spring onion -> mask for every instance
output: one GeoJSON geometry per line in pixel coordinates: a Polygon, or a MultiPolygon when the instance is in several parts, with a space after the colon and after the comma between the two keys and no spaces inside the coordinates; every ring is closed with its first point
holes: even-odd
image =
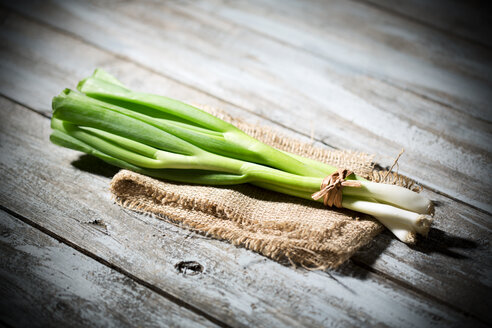
{"type": "MultiPolygon", "coordinates": [[[[311,195],[319,190],[324,178],[337,171],[336,167],[276,149],[251,137],[231,124],[197,108],[169,98],[130,90],[114,77],[99,68],[93,75],[79,82],[77,91],[66,89],[53,99],[52,133],[49,139],[55,144],[93,155],[113,165],[158,178],[181,182],[214,185],[226,185],[251,183],[263,188],[312,200],[311,195]]],[[[358,180],[360,187],[348,186],[343,188],[342,207],[374,216],[404,242],[413,242],[416,234],[427,235],[431,221],[431,202],[421,195],[399,186],[370,182],[352,173],[346,180],[358,180]]]]}

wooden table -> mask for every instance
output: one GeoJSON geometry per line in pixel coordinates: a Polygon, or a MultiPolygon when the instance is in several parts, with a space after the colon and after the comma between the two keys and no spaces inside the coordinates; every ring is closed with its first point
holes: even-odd
{"type": "Polygon", "coordinates": [[[205,327],[344,327],[348,326],[431,327],[487,326],[492,324],[491,180],[492,120],[492,47],[488,11],[466,7],[459,1],[406,1],[397,5],[388,0],[334,1],[311,0],[263,1],[99,1],[59,1],[8,1],[1,7],[0,94],[1,121],[0,218],[0,326],[127,327],[161,326],[205,327]],[[107,186],[116,169],[95,159],[49,143],[50,98],[100,67],[110,71],[134,89],[163,94],[192,103],[216,106],[249,122],[272,126],[281,132],[329,148],[351,149],[376,154],[376,162],[388,167],[403,146],[405,153],[399,163],[399,171],[425,186],[425,194],[436,202],[436,222],[429,236],[410,248],[385,231],[340,269],[314,272],[283,266],[250,251],[201,236],[158,219],[124,210],[112,202],[107,186]],[[175,268],[182,261],[196,261],[203,267],[203,273],[175,268]]]}

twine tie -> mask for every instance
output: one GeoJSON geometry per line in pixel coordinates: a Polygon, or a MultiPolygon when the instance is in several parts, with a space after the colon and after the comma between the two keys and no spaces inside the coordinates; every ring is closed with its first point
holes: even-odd
{"type": "Polygon", "coordinates": [[[359,181],[349,180],[344,180],[354,172],[346,169],[339,169],[338,171],[324,178],[319,191],[312,194],[311,197],[316,200],[323,198],[324,205],[330,207],[335,206],[342,209],[342,191],[343,187],[361,187],[361,183],[359,181]]]}

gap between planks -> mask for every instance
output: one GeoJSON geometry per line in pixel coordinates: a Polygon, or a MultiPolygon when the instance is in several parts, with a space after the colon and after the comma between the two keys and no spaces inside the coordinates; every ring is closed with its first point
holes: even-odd
{"type": "MultiPolygon", "coordinates": [[[[275,42],[284,46],[310,55],[323,61],[332,63],[348,71],[353,71],[354,69],[352,65],[336,59],[332,57],[328,57],[309,48],[287,41],[276,35],[268,33],[241,22],[237,22],[233,19],[225,15],[220,15],[213,11],[207,10],[206,13],[232,26],[240,28],[269,40],[275,42]]],[[[398,84],[397,81],[393,81],[389,78],[370,71],[363,71],[367,77],[374,78],[385,84],[403,91],[409,92],[421,98],[446,107],[462,114],[470,115],[467,111],[464,111],[458,107],[455,107],[453,102],[447,103],[424,93],[421,93],[417,90],[410,89],[398,84]]],[[[423,24],[419,21],[410,19],[406,16],[374,6],[366,0],[351,0],[359,4],[389,14],[417,25],[421,25],[422,27],[429,28],[429,26],[423,24]]],[[[170,11],[184,15],[196,18],[179,7],[171,7],[170,11]]],[[[447,37],[454,38],[454,34],[445,33],[438,29],[432,28],[442,34],[446,35],[447,37]]],[[[477,116],[471,115],[472,117],[484,122],[488,122],[487,120],[477,116]]],[[[487,46],[485,50],[490,50],[487,46]]]]}
{"type": "MultiPolygon", "coordinates": [[[[75,244],[61,236],[6,207],[0,204],[0,210],[2,210],[23,222],[61,242],[87,256],[129,278],[141,285],[148,288],[172,302],[189,310],[198,315],[202,316],[218,326],[225,327],[232,327],[219,320],[196,307],[168,293],[164,290],[153,285],[137,277],[126,270],[75,244]]],[[[447,307],[455,312],[474,319],[486,325],[488,323],[481,318],[473,314],[463,310],[456,306],[444,300],[438,298],[399,279],[372,267],[356,259],[352,259],[352,263],[365,271],[371,272],[384,280],[392,282],[401,288],[407,290],[431,301],[447,307]]],[[[50,119],[50,117],[38,111],[17,101],[5,96],[0,93],[1,96],[39,115],[44,118],[50,119]]]]}
{"type": "Polygon", "coordinates": [[[491,46],[479,40],[468,37],[464,35],[447,30],[446,29],[417,18],[413,16],[405,14],[396,10],[394,10],[382,4],[377,3],[372,0],[352,0],[372,7],[376,9],[393,15],[404,19],[411,22],[424,26],[428,28],[450,36],[452,37],[489,50],[492,49],[491,46]]]}
{"type": "Polygon", "coordinates": [[[64,244],[7,213],[0,210],[0,250],[4,255],[0,260],[0,321],[19,327],[37,326],[64,327],[153,327],[163,326],[182,327],[218,327],[208,320],[174,303],[123,275],[64,244]]]}
{"type": "MultiPolygon", "coordinates": [[[[201,93],[210,97],[254,115],[294,133],[310,138],[312,137],[310,133],[305,133],[294,129],[281,123],[275,121],[266,116],[213,94],[205,90],[177,79],[134,60],[127,56],[107,50],[107,49],[87,40],[72,32],[47,23],[36,17],[27,15],[22,12],[12,8],[8,8],[0,3],[0,8],[13,12],[17,15],[41,25],[48,29],[62,34],[97,49],[114,57],[133,64],[138,67],[148,71],[153,74],[166,78],[188,88],[201,93]]],[[[448,193],[440,191],[429,185],[421,182],[414,178],[415,181],[426,189],[448,198],[459,203],[470,207],[485,214],[492,215],[492,212],[462,200],[448,193]]],[[[241,27],[251,32],[262,36],[286,46],[297,50],[301,50],[320,59],[325,59],[324,57],[305,49],[302,49],[296,46],[273,37],[267,34],[261,33],[247,26],[239,25],[233,22],[227,22],[241,27]]],[[[391,85],[397,89],[409,92],[424,99],[444,106],[455,111],[460,111],[448,104],[442,103],[430,97],[420,94],[415,91],[405,89],[400,86],[391,84],[385,79],[378,79],[382,82],[391,85]]],[[[4,97],[33,111],[45,117],[50,118],[50,116],[40,113],[34,109],[7,96],[0,92],[0,94],[4,97]]],[[[334,149],[339,149],[339,148],[325,141],[325,139],[314,137],[313,140],[334,149]]]]}
{"type": "MultiPolygon", "coordinates": [[[[290,48],[307,53],[321,60],[327,60],[347,69],[352,69],[347,64],[337,61],[333,58],[329,58],[309,49],[285,41],[269,34],[253,28],[245,24],[239,24],[228,18],[209,13],[219,19],[225,20],[226,21],[233,26],[239,27],[249,31],[250,32],[256,34],[290,48]]],[[[369,77],[375,78],[380,81],[397,89],[411,93],[416,96],[442,106],[459,113],[463,113],[459,108],[452,106],[452,104],[444,102],[400,85],[396,83],[392,83],[389,79],[382,76],[378,76],[365,71],[366,76],[369,77]]],[[[391,11],[365,0],[352,0],[354,1],[371,6],[379,10],[383,10],[394,15],[422,25],[426,27],[434,28],[440,32],[444,32],[440,29],[411,18],[397,12],[391,11]]],[[[487,120],[477,116],[474,118],[483,122],[488,123],[487,120]]],[[[476,42],[472,40],[463,39],[468,42],[476,42]]],[[[448,34],[454,37],[456,35],[448,34]]],[[[489,48],[484,45],[484,47],[489,48]]]]}
{"type": "Polygon", "coordinates": [[[186,309],[200,316],[221,327],[230,328],[231,326],[188,303],[145,281],[137,277],[120,267],[115,265],[77,245],[73,243],[61,236],[45,228],[25,217],[0,204],[0,210],[10,215],[32,227],[77,251],[82,254],[91,258],[101,264],[106,266],[127,277],[136,283],[147,288],[177,305],[186,309]]]}
{"type": "Polygon", "coordinates": [[[402,280],[400,280],[380,270],[376,269],[365,263],[357,259],[353,258],[350,260],[356,265],[366,270],[382,277],[406,289],[418,294],[439,304],[447,306],[451,308],[455,311],[464,315],[469,316],[486,325],[488,324],[486,321],[472,314],[467,312],[456,306],[438,298],[430,293],[428,293],[409,284],[402,280]]]}

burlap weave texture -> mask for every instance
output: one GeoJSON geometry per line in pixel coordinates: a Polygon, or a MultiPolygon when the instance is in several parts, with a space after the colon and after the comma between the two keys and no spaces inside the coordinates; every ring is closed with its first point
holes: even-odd
{"type": "MultiPolygon", "coordinates": [[[[221,239],[257,252],[275,260],[314,269],[335,268],[341,264],[382,230],[382,226],[371,217],[341,209],[328,209],[321,204],[269,191],[250,185],[215,187],[174,183],[159,180],[126,170],[122,170],[112,178],[111,188],[114,198],[119,204],[130,209],[154,214],[159,217],[214,238],[221,239]]],[[[365,154],[343,151],[332,151],[316,147],[281,135],[268,128],[244,123],[221,114],[215,113],[257,139],[277,148],[325,162],[332,165],[349,169],[362,176],[373,177],[373,157],[365,154]]]]}

